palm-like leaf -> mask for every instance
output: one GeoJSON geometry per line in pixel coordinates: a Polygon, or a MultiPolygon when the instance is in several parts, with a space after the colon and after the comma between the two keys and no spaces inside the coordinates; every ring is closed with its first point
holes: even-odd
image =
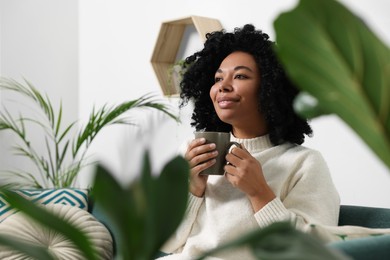
{"type": "MultiPolygon", "coordinates": [[[[0,112],[0,130],[9,130],[18,136],[20,143],[14,145],[14,150],[17,155],[28,158],[36,167],[44,182],[35,179],[31,186],[39,188],[46,187],[68,187],[74,184],[75,179],[79,171],[87,164],[85,156],[89,146],[99,132],[107,126],[115,124],[131,124],[130,117],[125,115],[125,112],[135,108],[151,108],[161,111],[173,119],[178,120],[178,118],[170,112],[170,108],[153,95],[146,95],[134,100],[130,101],[111,107],[105,105],[101,108],[97,110],[93,109],[90,116],[87,124],[79,132],[77,136],[73,135],[72,131],[77,122],[73,122],[63,128],[62,121],[62,102],[57,113],[54,112],[53,106],[48,96],[44,96],[30,83],[26,81],[26,86],[14,80],[5,78],[0,78],[0,89],[15,92],[31,100],[39,107],[39,111],[43,114],[45,120],[39,120],[35,118],[20,115],[15,117],[4,107],[4,112],[0,112]],[[26,132],[26,122],[35,124],[43,130],[46,150],[46,154],[40,154],[31,144],[26,132]],[[65,165],[65,161],[70,162],[69,165],[65,165]]],[[[30,179],[30,175],[25,179],[30,179]]]]}
{"type": "Polygon", "coordinates": [[[362,21],[338,2],[331,0],[301,0],[295,9],[279,16],[274,24],[277,36],[277,51],[291,78],[300,88],[309,93],[317,99],[320,110],[326,113],[335,113],[351,127],[368,145],[389,168],[390,166],[390,51],[369,29],[362,21]]]}
{"type": "Polygon", "coordinates": [[[95,137],[103,127],[110,125],[117,124],[130,124],[132,123],[125,120],[129,118],[120,117],[126,112],[131,109],[145,107],[150,108],[154,108],[158,110],[162,111],[177,121],[179,119],[170,112],[168,107],[163,104],[159,103],[155,97],[151,95],[145,95],[138,99],[122,103],[116,106],[108,108],[106,105],[96,111],[93,109],[86,126],[79,133],[73,148],[73,153],[75,156],[84,143],[88,147],[95,137]]]}

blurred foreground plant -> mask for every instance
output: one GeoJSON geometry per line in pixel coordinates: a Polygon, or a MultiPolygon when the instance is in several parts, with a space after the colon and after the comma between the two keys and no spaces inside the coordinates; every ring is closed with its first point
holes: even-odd
{"type": "Polygon", "coordinates": [[[295,9],[280,15],[274,23],[277,37],[277,51],[292,81],[305,92],[296,99],[296,108],[303,116],[315,117],[320,115],[333,113],[337,115],[354,130],[390,170],[390,50],[366,25],[363,20],[353,14],[345,7],[335,0],[301,0],[295,9]]]}
{"type": "MultiPolygon", "coordinates": [[[[127,187],[122,187],[107,170],[98,165],[92,191],[92,195],[94,202],[93,210],[115,235],[116,249],[116,259],[138,259],[150,260],[155,256],[162,245],[176,229],[183,217],[187,205],[189,167],[187,161],[180,156],[174,158],[164,166],[159,176],[155,177],[151,175],[151,168],[149,157],[145,155],[143,163],[142,176],[127,187]]],[[[10,205],[18,209],[43,225],[62,234],[75,244],[78,250],[88,259],[98,259],[89,242],[83,233],[49,212],[11,191],[3,190],[10,205]]],[[[55,259],[45,249],[18,241],[14,238],[0,234],[0,243],[13,248],[37,259],[42,260],[55,259]]]]}

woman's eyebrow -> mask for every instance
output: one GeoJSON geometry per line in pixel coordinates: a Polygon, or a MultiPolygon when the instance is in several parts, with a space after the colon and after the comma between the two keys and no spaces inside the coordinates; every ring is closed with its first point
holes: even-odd
{"type": "MultiPolygon", "coordinates": [[[[234,68],[234,71],[237,71],[241,69],[247,70],[253,72],[253,70],[246,66],[242,65],[240,66],[238,66],[234,68]]],[[[216,73],[221,73],[223,72],[221,68],[217,69],[216,73]]]]}
{"type": "Polygon", "coordinates": [[[253,70],[246,66],[241,65],[243,66],[238,66],[233,69],[236,71],[242,69],[247,70],[251,72],[253,72],[253,70]]]}

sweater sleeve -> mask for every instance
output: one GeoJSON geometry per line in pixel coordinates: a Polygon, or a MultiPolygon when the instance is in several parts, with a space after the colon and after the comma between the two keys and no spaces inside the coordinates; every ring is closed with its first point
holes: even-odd
{"type": "Polygon", "coordinates": [[[162,252],[167,253],[179,253],[182,249],[185,244],[188,237],[191,231],[192,226],[195,220],[200,207],[204,200],[204,197],[200,198],[195,196],[191,193],[189,193],[188,205],[186,210],[186,214],[181,223],[175,232],[170,238],[163,246],[161,249],[162,252]]]}
{"type": "Polygon", "coordinates": [[[321,154],[316,151],[311,150],[308,154],[294,163],[292,167],[290,176],[284,185],[283,191],[273,200],[257,212],[254,216],[260,227],[265,227],[274,222],[283,221],[289,221],[295,224],[297,228],[303,231],[307,230],[307,225],[316,224],[330,225],[332,226],[337,225],[340,203],[339,195],[334,185],[328,168],[321,154]]]}

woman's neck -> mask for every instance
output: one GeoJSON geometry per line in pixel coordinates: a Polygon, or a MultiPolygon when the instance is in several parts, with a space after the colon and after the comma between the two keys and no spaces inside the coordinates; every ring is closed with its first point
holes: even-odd
{"type": "Polygon", "coordinates": [[[245,139],[253,138],[265,135],[269,132],[268,131],[266,127],[259,127],[247,128],[243,128],[233,127],[232,129],[232,133],[236,138],[245,139]]]}

